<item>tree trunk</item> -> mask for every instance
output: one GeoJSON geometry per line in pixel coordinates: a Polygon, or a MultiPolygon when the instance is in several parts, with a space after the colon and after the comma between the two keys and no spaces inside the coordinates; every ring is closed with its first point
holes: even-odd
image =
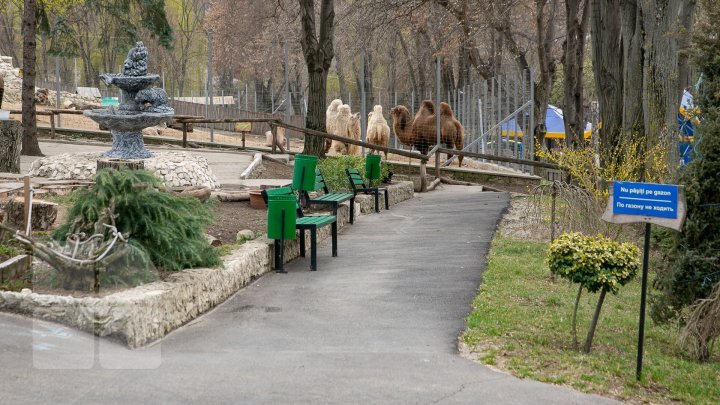
{"type": "Polygon", "coordinates": [[[694,0],[653,0],[640,2],[642,6],[645,38],[644,55],[643,105],[644,113],[644,123],[648,150],[659,144],[665,146],[669,152],[667,161],[671,176],[677,167],[677,115],[681,94],[678,90],[679,86],[678,69],[678,38],[679,30],[677,26],[680,10],[684,7],[694,7],[694,0]]]}
{"type": "Polygon", "coordinates": [[[23,23],[23,64],[22,87],[22,117],[23,131],[22,154],[32,156],[43,156],[38,143],[35,103],[34,99],[35,95],[36,25],[36,0],[24,0],[23,23]]]}
{"type": "Polygon", "coordinates": [[[346,77],[344,69],[343,69],[341,53],[339,52],[335,52],[335,63],[336,69],[338,76],[340,96],[339,98],[342,99],[348,95],[348,92],[346,84],[346,77]]]}
{"type": "MultiPolygon", "coordinates": [[[[316,36],[315,7],[314,0],[298,0],[300,5],[302,30],[300,41],[308,72],[309,88],[306,127],[312,129],[325,132],[326,92],[327,77],[333,57],[333,45],[332,41],[334,26],[334,0],[321,0],[320,12],[319,35],[316,36]]],[[[324,157],[324,139],[306,134],[303,153],[324,157]]]]}
{"type": "Polygon", "coordinates": [[[583,288],[583,285],[581,284],[577,293],[575,302],[574,307],[571,327],[572,327],[573,348],[578,351],[579,343],[577,337],[577,314],[580,300],[583,288]]]}
{"type": "Polygon", "coordinates": [[[617,149],[620,144],[622,130],[623,110],[623,56],[621,35],[620,0],[590,0],[592,41],[593,69],[600,109],[600,120],[602,124],[601,137],[601,160],[605,166],[616,158],[620,158],[617,149]]]}
{"type": "Polygon", "coordinates": [[[0,108],[2,108],[2,103],[4,92],[4,78],[2,77],[0,77],[0,108]]]}
{"type": "MultiPolygon", "coordinates": [[[[536,33],[538,40],[537,46],[538,58],[538,79],[533,85],[535,86],[534,115],[535,128],[533,128],[538,144],[543,145],[546,132],[546,117],[552,86],[556,76],[556,61],[552,54],[552,48],[555,35],[555,25],[554,20],[556,16],[557,6],[557,0],[536,0],[536,9],[537,13],[536,22],[536,33]],[[549,14],[546,19],[546,4],[550,1],[549,14]]],[[[531,71],[526,71],[525,75],[531,75],[531,71]]],[[[527,78],[523,77],[523,81],[527,78]]]]}
{"type": "Polygon", "coordinates": [[[642,12],[636,1],[630,0],[622,0],[621,22],[623,53],[623,130],[627,136],[635,136],[643,133],[643,111],[642,107],[643,69],[643,55],[642,12]]]}
{"type": "Polygon", "coordinates": [[[584,54],[585,35],[588,17],[588,0],[566,0],[566,26],[567,36],[564,48],[564,101],[565,105],[563,111],[565,126],[565,139],[568,146],[572,148],[576,148],[582,145],[585,124],[583,113],[583,76],[584,54]]]}
{"type": "Polygon", "coordinates": [[[600,294],[594,315],[589,329],[585,344],[583,351],[586,353],[590,353],[592,343],[599,318],[602,306],[606,295],[606,290],[602,288],[600,294]]]}
{"type": "MultiPolygon", "coordinates": [[[[327,75],[320,72],[309,72],[308,113],[306,123],[306,128],[326,132],[325,122],[326,98],[326,81],[327,75]]],[[[307,155],[324,156],[324,146],[325,142],[322,138],[306,134],[303,153],[307,155]]]]}
{"type": "Polygon", "coordinates": [[[20,173],[20,153],[22,132],[20,122],[10,120],[8,121],[0,121],[0,172],[20,173]]]}

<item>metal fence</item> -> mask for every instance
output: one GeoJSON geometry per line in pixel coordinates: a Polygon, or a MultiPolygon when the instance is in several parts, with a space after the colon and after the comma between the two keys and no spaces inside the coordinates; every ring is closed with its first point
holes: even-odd
{"type": "MultiPolygon", "coordinates": [[[[453,110],[455,116],[465,127],[465,151],[519,159],[533,160],[534,141],[532,135],[533,122],[534,94],[532,77],[529,71],[525,71],[520,74],[500,76],[444,92],[439,98],[441,102],[447,102],[453,110]]],[[[418,92],[391,92],[375,88],[371,94],[357,94],[349,92],[344,95],[330,93],[328,101],[338,98],[351,107],[353,113],[371,111],[373,104],[382,106],[385,117],[392,129],[392,118],[390,113],[393,107],[400,105],[407,107],[413,116],[424,99],[436,100],[435,89],[428,89],[418,92]],[[366,101],[367,108],[362,108],[363,97],[366,101]]],[[[398,148],[402,146],[393,131],[390,141],[390,146],[398,148]]],[[[511,165],[515,168],[530,171],[530,168],[511,165]]]]}

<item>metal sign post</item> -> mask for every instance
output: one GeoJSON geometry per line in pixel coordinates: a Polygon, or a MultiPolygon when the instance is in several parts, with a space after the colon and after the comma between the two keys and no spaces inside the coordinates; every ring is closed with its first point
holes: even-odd
{"type": "Polygon", "coordinates": [[[615,181],[610,189],[607,207],[602,217],[606,222],[620,224],[645,222],[645,229],[640,310],[639,319],[638,346],[636,372],[636,379],[641,380],[643,360],[647,286],[651,223],[680,231],[686,215],[686,204],[683,186],[663,184],[627,182],[615,181]]]}

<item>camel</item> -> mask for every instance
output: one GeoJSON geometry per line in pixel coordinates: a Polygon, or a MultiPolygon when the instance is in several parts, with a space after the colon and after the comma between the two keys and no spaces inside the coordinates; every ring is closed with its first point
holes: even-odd
{"type": "MultiPolygon", "coordinates": [[[[333,134],[344,137],[352,137],[355,135],[351,132],[354,128],[356,115],[351,114],[350,106],[345,104],[338,107],[338,113],[333,134]]],[[[348,144],[340,141],[332,140],[331,145],[334,151],[340,154],[349,154],[351,151],[348,144]]],[[[359,119],[357,119],[358,125],[359,127],[359,119]]]]}
{"type": "MultiPolygon", "coordinates": [[[[414,118],[411,118],[410,113],[405,106],[397,106],[392,110],[393,122],[393,128],[401,143],[410,146],[414,146],[420,153],[427,154],[431,146],[437,144],[435,106],[431,100],[424,100],[414,118]]],[[[450,107],[447,103],[441,103],[441,143],[449,148],[462,149],[464,140],[464,127],[456,120],[450,107]]],[[[461,156],[458,160],[460,165],[462,161],[461,156]]],[[[448,154],[448,159],[453,155],[448,154]]]]}
{"type": "MultiPolygon", "coordinates": [[[[359,116],[359,112],[351,115],[350,120],[348,124],[348,132],[347,137],[351,138],[355,140],[359,141],[361,136],[361,125],[359,116]]],[[[345,144],[346,148],[347,154],[351,155],[355,155],[359,154],[360,146],[352,144],[345,144]]]]}
{"type": "MultiPolygon", "coordinates": [[[[336,122],[338,113],[338,107],[342,105],[342,100],[338,99],[333,99],[327,109],[326,114],[326,133],[333,134],[335,133],[336,122]]],[[[328,152],[331,146],[332,140],[326,138],[324,149],[324,153],[328,152]]]]}
{"type": "MultiPolygon", "coordinates": [[[[369,113],[368,125],[366,135],[366,141],[374,145],[387,146],[390,134],[390,129],[383,115],[381,105],[375,105],[372,112],[369,113]]],[[[370,153],[376,153],[376,149],[370,148],[370,153]]],[[[385,152],[385,157],[387,160],[387,152],[385,152]]]]}
{"type": "MultiPolygon", "coordinates": [[[[449,104],[441,101],[440,106],[441,130],[441,140],[450,150],[453,146],[458,150],[462,150],[464,146],[464,127],[455,117],[449,104]]],[[[462,164],[463,156],[458,155],[459,168],[462,164]]],[[[453,154],[447,153],[447,159],[451,158],[453,154]]]]}

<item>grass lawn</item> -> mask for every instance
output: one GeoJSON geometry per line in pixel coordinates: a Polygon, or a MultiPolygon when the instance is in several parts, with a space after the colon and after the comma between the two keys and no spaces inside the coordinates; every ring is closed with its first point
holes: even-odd
{"type": "MultiPolygon", "coordinates": [[[[720,356],[716,353],[710,363],[701,364],[681,354],[678,344],[678,331],[676,327],[656,324],[648,317],[646,323],[645,358],[642,382],[636,382],[635,374],[638,316],[640,297],[640,276],[621,289],[618,295],[610,294],[606,297],[590,355],[574,350],[571,335],[571,316],[578,285],[559,279],[552,281],[544,261],[547,244],[520,240],[496,234],[481,288],[474,302],[474,310],[467,318],[468,329],[462,338],[483,363],[506,370],[519,377],[570,386],[581,391],[595,393],[633,402],[667,403],[677,401],[696,404],[720,404],[720,356]]],[[[583,344],[598,295],[584,291],[578,314],[578,340],[583,344]]]]}

